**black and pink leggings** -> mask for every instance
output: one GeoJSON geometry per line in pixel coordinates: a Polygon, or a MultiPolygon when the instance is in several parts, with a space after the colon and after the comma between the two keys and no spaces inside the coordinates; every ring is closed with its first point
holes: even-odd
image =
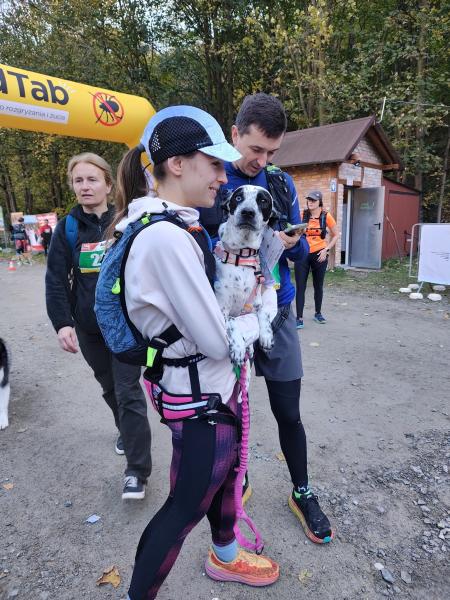
{"type": "Polygon", "coordinates": [[[170,475],[170,491],[168,499],[147,526],[142,535],[138,546],[129,594],[130,600],[153,600],[172,567],[188,534],[206,514],[209,520],[214,544],[221,546],[227,545],[235,539],[233,528],[235,520],[234,487],[236,476],[235,468],[238,456],[238,442],[236,425],[231,423],[214,422],[210,420],[191,419],[171,424],[173,452],[170,475]]]}

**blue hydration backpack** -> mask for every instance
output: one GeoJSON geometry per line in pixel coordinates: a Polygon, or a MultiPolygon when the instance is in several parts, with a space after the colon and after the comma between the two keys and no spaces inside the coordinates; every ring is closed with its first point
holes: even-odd
{"type": "Polygon", "coordinates": [[[72,214],[67,214],[65,222],[65,232],[66,240],[68,244],[71,249],[72,253],[74,252],[78,235],[78,221],[72,214]]]}
{"type": "MultiPolygon", "coordinates": [[[[174,324],[157,336],[147,341],[130,320],[126,306],[125,295],[125,266],[134,239],[145,228],[157,222],[168,221],[190,232],[204,251],[209,247],[210,241],[204,230],[191,232],[181,218],[173,211],[166,210],[164,213],[153,215],[146,213],[142,215],[140,219],[128,225],[124,231],[107,251],[102,263],[96,288],[95,303],[95,310],[97,321],[107,346],[118,360],[126,363],[144,366],[155,369],[154,379],[157,380],[162,373],[162,351],[167,347],[183,337],[174,324]]],[[[174,366],[185,366],[202,359],[204,355],[196,355],[172,361],[178,363],[174,366]]],[[[205,255],[205,264],[209,263],[205,255]]]]}

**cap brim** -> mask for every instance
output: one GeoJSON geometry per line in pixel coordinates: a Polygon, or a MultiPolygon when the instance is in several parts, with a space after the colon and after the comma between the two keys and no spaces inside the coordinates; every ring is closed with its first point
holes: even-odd
{"type": "Polygon", "coordinates": [[[225,141],[223,142],[202,148],[198,150],[207,155],[229,162],[232,162],[240,159],[242,156],[232,145],[225,141]]]}

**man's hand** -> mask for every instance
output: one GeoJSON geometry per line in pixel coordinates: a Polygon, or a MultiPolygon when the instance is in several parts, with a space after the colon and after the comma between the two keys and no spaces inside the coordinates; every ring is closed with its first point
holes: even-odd
{"type": "Polygon", "coordinates": [[[294,232],[294,234],[290,236],[281,231],[277,231],[276,234],[278,234],[279,238],[282,242],[286,250],[288,250],[292,248],[296,245],[300,238],[303,232],[302,230],[298,230],[297,232],[294,232]]]}
{"type": "Polygon", "coordinates": [[[65,351],[72,353],[78,353],[78,342],[74,327],[66,326],[60,329],[57,334],[59,343],[61,348],[65,351]]]}

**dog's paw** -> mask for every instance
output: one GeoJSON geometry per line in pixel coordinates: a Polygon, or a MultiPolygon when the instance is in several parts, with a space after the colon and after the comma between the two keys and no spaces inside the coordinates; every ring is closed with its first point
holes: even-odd
{"type": "Polygon", "coordinates": [[[229,344],[230,352],[230,357],[233,364],[237,366],[242,366],[245,360],[246,352],[246,348],[243,339],[239,340],[235,339],[234,341],[230,341],[230,346],[229,344]]]}
{"type": "Polygon", "coordinates": [[[262,350],[267,353],[268,352],[273,348],[274,344],[274,338],[273,333],[271,328],[270,328],[265,331],[261,330],[260,333],[259,340],[259,344],[262,350]]]}
{"type": "Polygon", "coordinates": [[[1,414],[0,417],[0,430],[6,429],[7,428],[9,424],[8,419],[8,415],[1,414]]]}
{"type": "Polygon", "coordinates": [[[234,320],[235,319],[230,318],[227,322],[227,331],[229,343],[230,355],[231,360],[234,365],[240,366],[244,363],[246,352],[246,347],[245,342],[241,333],[239,329],[234,320]]]}

